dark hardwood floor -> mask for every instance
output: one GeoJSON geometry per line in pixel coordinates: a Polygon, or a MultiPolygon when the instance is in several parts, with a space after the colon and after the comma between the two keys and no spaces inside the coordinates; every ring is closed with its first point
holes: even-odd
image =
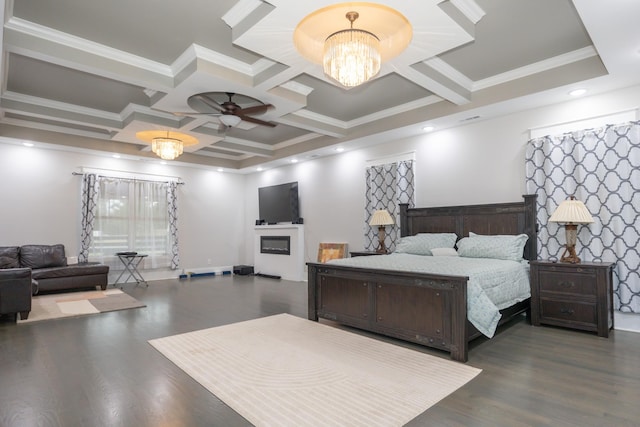
{"type": "MultiPolygon", "coordinates": [[[[220,276],[187,280],[151,281],[149,288],[126,286],[125,291],[147,304],[146,308],[20,325],[15,325],[7,319],[0,320],[0,426],[247,426],[247,422],[150,346],[146,340],[284,312],[307,318],[306,284],[247,276],[220,276]]],[[[471,346],[468,364],[484,370],[478,377],[412,421],[409,426],[640,426],[640,334],[615,330],[608,340],[591,334],[547,327],[531,327],[522,317],[501,330],[492,340],[478,339],[471,346]]],[[[447,359],[447,354],[394,340],[384,339],[447,359]]]]}

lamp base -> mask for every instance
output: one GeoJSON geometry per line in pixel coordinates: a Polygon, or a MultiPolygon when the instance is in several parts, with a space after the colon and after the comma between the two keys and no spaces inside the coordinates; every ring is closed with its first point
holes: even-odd
{"type": "Polygon", "coordinates": [[[577,264],[581,262],[580,258],[577,255],[575,251],[575,246],[571,246],[567,245],[560,259],[561,262],[577,264]]]}
{"type": "Polygon", "coordinates": [[[577,241],[577,224],[565,224],[566,242],[565,250],[562,255],[560,261],[562,262],[571,263],[575,264],[580,263],[580,259],[577,255],[575,249],[577,241]]]}
{"type": "Polygon", "coordinates": [[[385,226],[379,226],[378,233],[379,242],[379,246],[377,250],[376,249],[376,253],[383,254],[389,253],[388,252],[388,251],[385,244],[385,237],[386,235],[385,230],[385,226]]]}

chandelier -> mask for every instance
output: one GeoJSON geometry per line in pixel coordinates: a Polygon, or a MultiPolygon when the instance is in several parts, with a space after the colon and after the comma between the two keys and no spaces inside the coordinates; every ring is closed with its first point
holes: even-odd
{"type": "Polygon", "coordinates": [[[194,145],[198,143],[197,139],[189,135],[182,133],[173,131],[151,130],[138,132],[136,133],[136,137],[141,140],[151,144],[151,151],[164,160],[173,160],[183,154],[184,147],[194,145]]]}
{"type": "Polygon", "coordinates": [[[350,28],[333,33],[325,40],[323,60],[323,67],[325,74],[347,87],[355,87],[371,79],[379,72],[381,63],[380,48],[380,41],[374,34],[368,31],[353,28],[353,23],[360,16],[357,12],[351,11],[346,14],[346,18],[350,21],[350,28]]]}
{"type": "Polygon", "coordinates": [[[363,84],[380,74],[382,64],[394,58],[404,51],[411,42],[413,31],[411,24],[400,12],[382,4],[362,2],[351,2],[331,5],[313,12],[302,19],[294,30],[293,39],[296,50],[307,60],[321,65],[326,79],[347,89],[363,84]],[[350,27],[345,29],[343,16],[350,22],[350,27]],[[354,23],[357,19],[359,28],[354,28],[354,23]]]}
{"type": "Polygon", "coordinates": [[[158,155],[161,159],[166,160],[173,160],[182,154],[183,154],[183,144],[181,140],[173,138],[165,137],[157,137],[152,140],[152,152],[158,155]]]}

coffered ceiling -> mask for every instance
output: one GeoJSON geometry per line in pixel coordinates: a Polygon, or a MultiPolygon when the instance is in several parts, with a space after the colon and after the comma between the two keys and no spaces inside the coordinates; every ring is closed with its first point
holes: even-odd
{"type": "MultiPolygon", "coordinates": [[[[588,84],[601,91],[640,82],[640,32],[632,17],[640,16],[639,2],[576,0],[400,0],[371,2],[387,5],[404,15],[413,26],[413,37],[408,49],[384,64],[377,78],[356,88],[344,89],[323,75],[322,67],[303,58],[294,47],[293,32],[304,16],[336,2],[321,0],[197,0],[167,1],[5,0],[0,108],[0,137],[27,139],[70,149],[87,149],[157,160],[148,144],[135,138],[136,132],[144,130],[177,130],[197,137],[199,144],[187,147],[177,162],[249,172],[259,165],[278,165],[292,158],[332,154],[332,148],[376,143],[417,133],[425,123],[447,128],[463,121],[533,106],[535,94],[546,94],[534,103],[560,102],[570,88],[588,84]],[[221,133],[217,116],[196,114],[187,101],[190,96],[205,92],[236,93],[241,108],[265,103],[274,106],[256,118],[277,124],[273,128],[245,121],[221,133]]],[[[358,7],[358,3],[347,3],[344,8],[338,8],[333,31],[348,27],[344,12],[358,7]]],[[[366,28],[365,16],[355,24],[366,28]]]]}

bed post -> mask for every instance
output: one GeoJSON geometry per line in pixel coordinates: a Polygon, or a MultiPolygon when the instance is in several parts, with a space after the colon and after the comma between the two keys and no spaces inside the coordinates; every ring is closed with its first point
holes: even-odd
{"type": "Polygon", "coordinates": [[[525,249],[525,258],[528,260],[537,260],[537,236],[538,228],[536,211],[537,212],[537,194],[532,194],[530,195],[523,195],[524,201],[525,227],[524,231],[529,237],[525,249]]]}
{"type": "Polygon", "coordinates": [[[468,352],[467,309],[467,282],[468,278],[465,277],[463,282],[459,283],[454,283],[452,287],[451,310],[452,344],[451,342],[450,353],[452,359],[464,363],[468,361],[468,352]]]}
{"type": "Polygon", "coordinates": [[[308,319],[314,321],[318,321],[317,304],[317,288],[316,284],[317,274],[317,267],[308,263],[307,265],[308,269],[308,319]]]}
{"type": "Polygon", "coordinates": [[[402,237],[410,235],[409,228],[409,223],[407,215],[408,215],[409,204],[404,203],[399,204],[400,212],[400,236],[402,237]]]}

